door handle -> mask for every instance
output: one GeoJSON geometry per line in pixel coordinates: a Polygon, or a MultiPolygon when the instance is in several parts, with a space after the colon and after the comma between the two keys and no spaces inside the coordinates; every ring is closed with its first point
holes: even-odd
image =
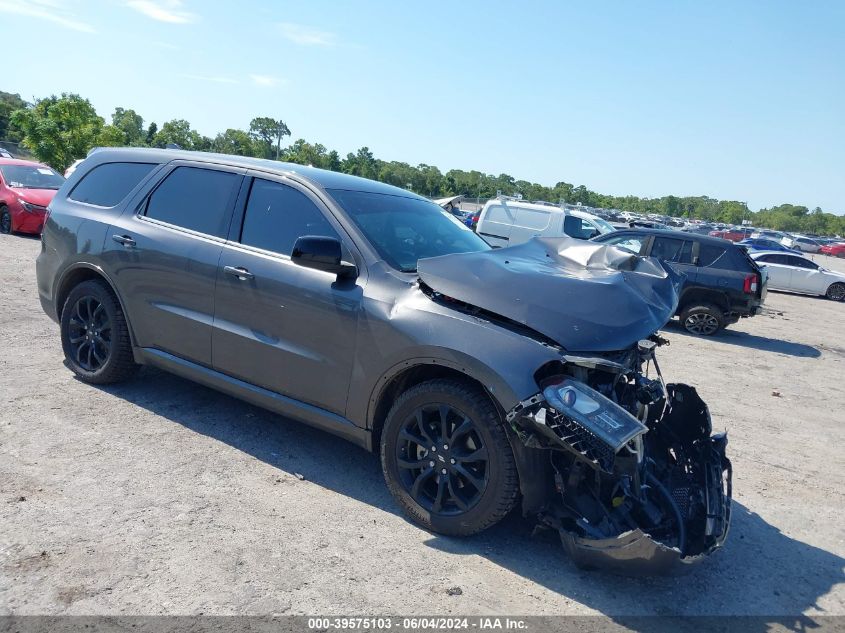
{"type": "Polygon", "coordinates": [[[254,279],[254,275],[246,269],[242,267],[225,266],[223,270],[227,274],[237,277],[239,280],[243,281],[250,280],[254,279]]]}
{"type": "Polygon", "coordinates": [[[126,247],[130,248],[136,246],[136,243],[134,239],[127,235],[113,235],[112,238],[114,241],[126,247]]]}

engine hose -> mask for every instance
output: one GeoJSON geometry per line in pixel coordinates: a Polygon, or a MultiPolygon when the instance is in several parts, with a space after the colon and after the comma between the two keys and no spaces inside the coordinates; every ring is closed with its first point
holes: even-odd
{"type": "Polygon", "coordinates": [[[674,513],[678,527],[678,547],[683,557],[686,544],[686,528],[679,508],[666,487],[651,473],[647,471],[646,476],[646,481],[659,491],[664,496],[665,500],[674,513]]]}

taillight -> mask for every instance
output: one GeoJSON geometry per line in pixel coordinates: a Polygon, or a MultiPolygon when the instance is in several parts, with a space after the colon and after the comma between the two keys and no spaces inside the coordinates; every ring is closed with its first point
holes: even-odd
{"type": "Polygon", "coordinates": [[[756,293],[758,288],[758,279],[756,274],[751,274],[746,276],[744,280],[744,284],[743,288],[745,293],[756,293]]]}

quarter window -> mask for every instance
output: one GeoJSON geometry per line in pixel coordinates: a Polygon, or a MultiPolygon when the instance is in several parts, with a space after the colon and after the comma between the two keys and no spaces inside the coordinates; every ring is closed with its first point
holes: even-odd
{"type": "Polygon", "coordinates": [[[216,237],[225,237],[228,231],[231,213],[231,203],[241,176],[230,172],[190,167],[177,167],[150,196],[144,215],[150,218],[216,237]]]}
{"type": "Polygon", "coordinates": [[[120,203],[150,172],[157,165],[148,163],[134,163],[118,162],[99,165],[86,174],[74,188],[68,197],[75,201],[103,207],[113,207],[120,203]]]}
{"type": "Polygon", "coordinates": [[[290,256],[297,238],[305,236],[322,236],[340,238],[318,207],[305,195],[296,189],[282,184],[261,179],[255,179],[252,185],[246,210],[240,242],[243,244],[290,256]]]}
{"type": "Polygon", "coordinates": [[[703,267],[711,266],[717,262],[725,254],[726,250],[724,247],[702,243],[699,246],[699,265],[703,267]]]}

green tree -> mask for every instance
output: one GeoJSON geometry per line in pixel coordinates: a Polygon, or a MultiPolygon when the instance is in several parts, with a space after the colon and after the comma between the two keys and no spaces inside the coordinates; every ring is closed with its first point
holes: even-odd
{"type": "Polygon", "coordinates": [[[158,131],[158,127],[155,122],[151,122],[149,127],[146,133],[145,142],[146,146],[153,146],[153,142],[156,135],[158,131]]]}
{"type": "Polygon", "coordinates": [[[22,144],[33,152],[40,161],[45,162],[60,171],[64,170],[76,159],[83,158],[96,143],[104,124],[103,118],[99,117],[89,101],[75,94],[63,93],[61,97],[51,96],[37,101],[33,107],[16,110],[11,116],[11,125],[22,132],[22,144]]]}
{"type": "Polygon", "coordinates": [[[275,158],[278,160],[280,156],[280,148],[283,137],[292,135],[286,124],[281,120],[276,120],[270,117],[256,117],[250,123],[250,134],[262,143],[265,158],[271,158],[273,146],[275,145],[275,158]]]}
{"type": "Polygon", "coordinates": [[[125,132],[121,129],[112,125],[105,125],[100,131],[96,138],[95,146],[106,147],[120,147],[128,145],[125,132]]]}
{"type": "Polygon", "coordinates": [[[231,128],[222,133],[218,134],[212,143],[212,147],[214,151],[222,153],[244,156],[251,156],[260,155],[260,148],[256,146],[256,141],[245,131],[231,128]]]}
{"type": "Polygon", "coordinates": [[[112,125],[122,131],[125,135],[127,145],[136,146],[144,145],[146,140],[146,134],[143,127],[143,118],[131,109],[125,109],[118,106],[112,115],[112,125]]]}
{"type": "Polygon", "coordinates": [[[28,104],[17,94],[7,93],[0,90],[0,140],[17,141],[21,139],[15,130],[10,129],[10,121],[12,113],[17,110],[26,108],[28,104]]]}
{"type": "Polygon", "coordinates": [[[192,130],[188,121],[183,119],[175,119],[164,123],[161,128],[153,137],[151,145],[158,147],[163,148],[170,144],[178,145],[180,148],[190,150],[202,144],[202,139],[196,131],[192,130]]]}

